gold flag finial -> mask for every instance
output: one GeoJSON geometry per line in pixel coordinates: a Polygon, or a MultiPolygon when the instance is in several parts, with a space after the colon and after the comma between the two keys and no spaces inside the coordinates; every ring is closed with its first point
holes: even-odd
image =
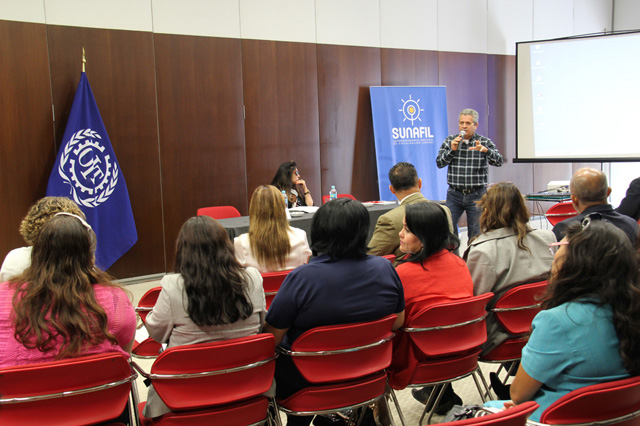
{"type": "Polygon", "coordinates": [[[85,72],[86,70],[86,62],[85,49],[83,45],[82,52],[82,72],[85,72]]]}

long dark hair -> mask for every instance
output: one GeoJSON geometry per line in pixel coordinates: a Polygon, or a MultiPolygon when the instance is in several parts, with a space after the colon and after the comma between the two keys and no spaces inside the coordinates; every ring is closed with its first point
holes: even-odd
{"type": "Polygon", "coordinates": [[[291,177],[293,172],[297,169],[296,161],[288,161],[281,164],[278,169],[271,183],[274,186],[280,191],[284,190],[288,193],[295,185],[292,181],[291,177]]]}
{"type": "Polygon", "coordinates": [[[95,235],[83,218],[69,214],[58,213],[42,225],[33,246],[30,266],[20,275],[11,280],[16,289],[13,299],[15,339],[27,348],[47,352],[55,349],[57,339],[62,339],[62,344],[56,358],[61,359],[80,354],[86,345],[97,345],[106,340],[118,345],[117,339],[109,332],[106,311],[96,302],[93,285],[98,284],[114,287],[109,276],[94,265],[95,235]]]}
{"type": "Polygon", "coordinates": [[[524,238],[531,229],[528,224],[530,216],[523,197],[518,188],[512,182],[500,182],[490,187],[478,203],[482,211],[479,222],[482,233],[492,230],[504,228],[510,229],[517,234],[517,244],[519,248],[530,252],[530,250],[524,243],[524,238]]]}
{"type": "Polygon", "coordinates": [[[428,202],[422,202],[420,203],[410,204],[405,207],[405,221],[410,232],[416,236],[422,244],[422,249],[402,260],[402,262],[419,262],[424,269],[424,261],[434,254],[444,249],[451,251],[456,250],[459,246],[459,238],[450,232],[448,218],[443,208],[436,203],[428,202]]]}
{"type": "Polygon", "coordinates": [[[620,344],[620,355],[627,370],[631,375],[640,375],[640,296],[638,264],[635,251],[625,233],[606,221],[592,220],[588,222],[583,221],[584,227],[579,223],[571,225],[567,230],[566,238],[569,242],[562,258],[556,261],[560,265],[552,271],[546,294],[543,298],[542,309],[549,309],[575,300],[611,305],[613,313],[613,321],[620,344]]]}
{"type": "Polygon", "coordinates": [[[243,268],[236,259],[234,249],[224,228],[213,218],[206,216],[191,217],[182,227],[176,245],[175,271],[181,274],[188,302],[187,312],[192,321],[199,326],[206,326],[228,324],[247,318],[253,313],[253,307],[249,297],[246,282],[247,278],[243,268]]]}

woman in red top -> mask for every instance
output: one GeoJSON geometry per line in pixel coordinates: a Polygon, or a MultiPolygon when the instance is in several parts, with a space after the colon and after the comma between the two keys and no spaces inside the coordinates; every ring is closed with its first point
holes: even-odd
{"type": "MultiPolygon", "coordinates": [[[[450,231],[446,212],[437,203],[414,203],[406,206],[403,228],[400,232],[400,250],[406,254],[396,269],[403,285],[405,298],[405,325],[409,322],[412,316],[427,306],[466,298],[473,297],[473,282],[465,262],[451,251],[458,249],[460,239],[450,231]]],[[[392,366],[392,387],[399,389],[406,387],[417,364],[411,345],[405,333],[398,333],[394,346],[392,366]]],[[[444,414],[455,404],[462,404],[461,399],[453,391],[450,385],[436,408],[436,413],[444,414]]],[[[427,401],[431,388],[414,389],[412,393],[417,400],[423,403],[427,401]]]]}

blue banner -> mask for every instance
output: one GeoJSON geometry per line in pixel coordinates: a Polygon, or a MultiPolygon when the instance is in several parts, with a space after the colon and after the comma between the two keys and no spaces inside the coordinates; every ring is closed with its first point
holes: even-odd
{"type": "Polygon", "coordinates": [[[96,256],[96,264],[105,271],[137,242],[137,233],[125,180],[118,163],[85,73],[82,71],[80,82],[76,92],[59,152],[48,182],[47,196],[65,196],[71,198],[79,205],[96,234],[97,239],[96,256]]]}
{"type": "Polygon", "coordinates": [[[422,192],[425,197],[432,200],[446,200],[447,185],[446,180],[446,169],[438,169],[435,160],[441,144],[448,135],[447,122],[446,89],[443,85],[432,87],[370,87],[374,130],[380,200],[391,201],[396,199],[389,189],[388,172],[393,165],[399,162],[408,162],[414,165],[422,182],[422,192]]]}

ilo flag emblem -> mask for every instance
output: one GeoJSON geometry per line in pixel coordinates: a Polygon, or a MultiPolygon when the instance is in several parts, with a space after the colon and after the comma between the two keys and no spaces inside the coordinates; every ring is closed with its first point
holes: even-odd
{"type": "Polygon", "coordinates": [[[137,242],[137,233],[126,184],[102,120],[94,97],[85,73],[82,72],[58,155],[49,179],[47,190],[47,196],[65,196],[71,198],[79,205],[96,234],[97,241],[96,254],[96,264],[103,269],[107,269],[137,242]]]}

